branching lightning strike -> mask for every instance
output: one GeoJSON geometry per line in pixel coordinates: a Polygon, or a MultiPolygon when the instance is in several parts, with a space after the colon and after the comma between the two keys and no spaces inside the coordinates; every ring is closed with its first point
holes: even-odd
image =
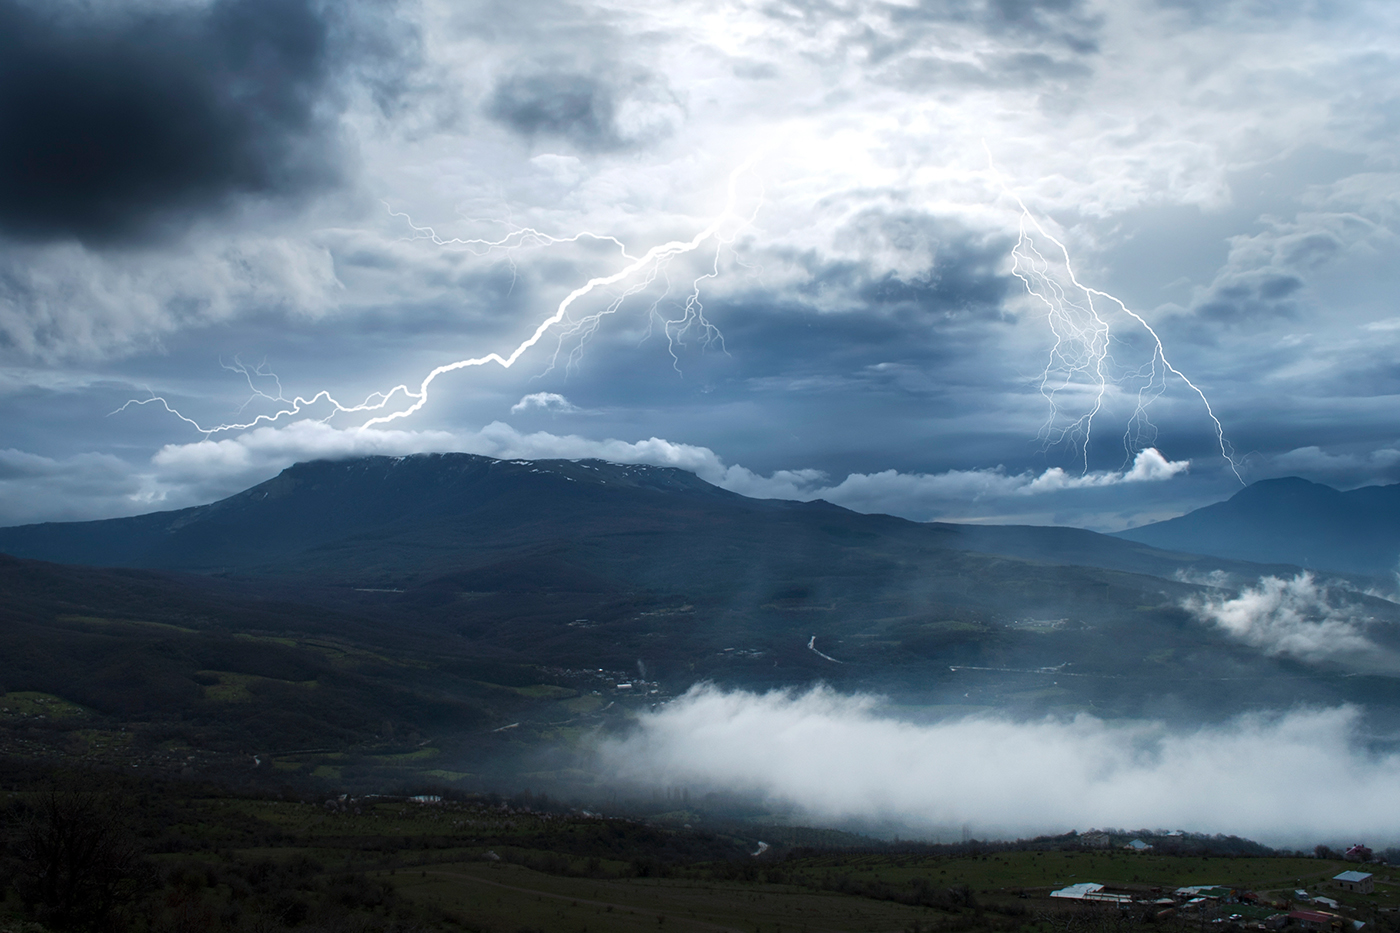
{"type": "MultiPolygon", "coordinates": [[[[416,225],[406,214],[389,209],[390,216],[406,219],[415,239],[426,239],[443,248],[464,250],[478,256],[504,251],[515,270],[513,252],[527,246],[547,246],[591,240],[612,244],[625,263],[618,271],[593,277],[573,290],[508,354],[493,352],[436,366],[412,389],[407,383],[371,394],[357,404],[344,404],[324,389],[311,396],[286,397],[281,384],[265,363],[251,367],[239,360],[222,366],[245,377],[251,394],[238,413],[259,399],[281,407],[246,420],[206,426],[182,413],[161,396],[129,400],[112,414],[134,406],[158,404],[205,435],[248,430],[302,414],[316,405],[327,405],[330,411],[318,420],[326,422],[339,415],[370,415],[351,430],[361,430],[411,417],[428,403],[432,384],[442,375],[492,363],[508,369],[555,328],[556,342],[543,372],[554,369],[566,347],[565,367],[574,368],[604,317],[617,313],[629,299],[650,289],[662,277],[666,289],[648,308],[649,336],[658,325],[665,334],[675,369],[680,370],[676,348],[694,334],[723,348],[723,336],[706,316],[701,294],[704,281],[718,277],[722,249],[753,222],[763,202],[761,194],[748,214],[738,212],[738,181],[759,159],[758,153],[730,173],[723,210],[691,239],[669,241],[636,256],[616,237],[585,231],[561,238],[530,228],[515,229],[498,239],[442,238],[432,227],[416,225]],[[713,242],[714,256],[708,270],[694,279],[677,317],[666,317],[659,308],[671,291],[670,266],[674,259],[698,250],[713,242]],[[570,312],[581,299],[611,286],[622,286],[601,309],[577,317],[570,312]],[[403,407],[389,407],[401,398],[403,407]]],[[[1012,251],[1012,272],[1043,307],[1054,341],[1038,385],[1052,412],[1041,434],[1048,445],[1066,443],[1080,451],[1086,473],[1095,420],[1103,410],[1111,385],[1136,384],[1137,402],[1122,440],[1128,460],[1155,442],[1156,430],[1147,413],[1151,404],[1167,391],[1168,377],[1175,376],[1199,397],[1214,427],[1222,456],[1243,483],[1224,429],[1204,391],[1169,361],[1162,340],[1150,323],[1115,296],[1079,282],[1066,245],[1048,232],[996,169],[988,149],[989,164],[1002,190],[1020,209],[1018,240],[1012,251]],[[1124,373],[1111,354],[1114,337],[1108,320],[1095,302],[1107,302],[1139,325],[1152,340],[1152,355],[1147,363],[1124,373]],[[1093,400],[1064,422],[1062,396],[1087,390],[1093,400]],[[1037,238],[1054,246],[1051,259],[1037,247],[1037,238]]]]}
{"type": "Polygon", "coordinates": [[[1050,234],[992,164],[991,168],[1004,194],[1014,200],[1020,211],[1018,240],[1012,251],[1012,273],[1025,285],[1028,294],[1043,305],[1054,340],[1038,385],[1052,412],[1041,434],[1049,444],[1068,443],[1082,453],[1084,471],[1088,472],[1088,450],[1096,417],[1102,411],[1110,384],[1137,383],[1136,404],[1123,438],[1127,460],[1156,441],[1156,429],[1148,415],[1148,407],[1167,390],[1167,377],[1175,376],[1200,398],[1215,431],[1221,454],[1240,483],[1244,483],[1223,426],[1204,391],[1169,361],[1162,339],[1149,322],[1114,295],[1079,282],[1066,244],[1050,234]],[[1096,306],[1096,298],[1109,303],[1143,328],[1153,344],[1150,361],[1115,377],[1112,371],[1117,364],[1111,353],[1113,338],[1110,324],[1096,306]],[[1082,390],[1086,383],[1093,400],[1082,413],[1061,424],[1060,394],[1082,390]],[[1055,264],[1036,247],[1036,234],[1055,247],[1068,287],[1053,274],[1055,264]]]}
{"type": "Polygon", "coordinates": [[[414,390],[406,384],[371,394],[358,404],[344,404],[324,389],[309,397],[286,398],[275,375],[262,366],[251,368],[239,361],[223,367],[244,375],[252,392],[249,402],[259,398],[283,405],[276,412],[260,414],[247,421],[206,426],[180,412],[162,396],[129,400],[111,414],[136,406],[158,404],[205,435],[247,430],[300,414],[319,403],[330,406],[330,413],[317,420],[328,421],[337,415],[376,413],[355,427],[361,430],[410,417],[429,401],[429,389],[436,379],[451,372],[494,363],[508,370],[555,326],[563,324],[546,372],[555,366],[567,340],[577,339],[568,357],[568,365],[575,365],[585,343],[594,334],[603,317],[616,313],[627,299],[650,287],[677,257],[697,251],[708,242],[714,242],[715,254],[710,270],[696,278],[677,318],[665,318],[659,310],[664,294],[653,302],[647,313],[653,323],[659,321],[667,337],[669,351],[679,372],[677,349],[692,331],[698,331],[707,342],[723,341],[718,328],[705,317],[699,289],[704,281],[719,275],[720,253],[754,220],[763,203],[761,192],[752,210],[745,214],[738,212],[738,179],[750,172],[761,154],[755,154],[729,174],[723,210],[689,240],[675,240],[655,246],[639,256],[632,255],[621,241],[611,236],[583,232],[567,237],[554,237],[529,228],[513,231],[499,240],[443,239],[428,227],[413,226],[416,235],[448,248],[460,247],[481,255],[497,250],[509,251],[533,243],[549,245],[591,239],[613,243],[627,262],[619,271],[593,277],[571,291],[525,340],[504,356],[496,352],[443,364],[431,370],[414,390]],[[604,309],[574,319],[569,312],[577,302],[596,291],[628,282],[604,309]],[[275,396],[259,389],[253,377],[272,379],[276,385],[275,396]],[[400,397],[409,403],[403,408],[388,410],[390,403],[400,397]]]}

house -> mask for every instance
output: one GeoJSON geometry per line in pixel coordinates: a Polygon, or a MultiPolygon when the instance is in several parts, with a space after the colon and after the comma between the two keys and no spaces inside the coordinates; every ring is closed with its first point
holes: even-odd
{"type": "Polygon", "coordinates": [[[1289,919],[1305,930],[1331,931],[1334,923],[1341,919],[1332,914],[1319,911],[1303,910],[1293,910],[1288,915],[1289,919]]]}
{"type": "Polygon", "coordinates": [[[1084,882],[1071,885],[1051,892],[1050,897],[1056,898],[1083,899],[1089,894],[1102,891],[1104,886],[1100,883],[1084,882]]]}
{"type": "Polygon", "coordinates": [[[1333,879],[1341,889],[1358,893],[1369,894],[1374,892],[1373,874],[1352,870],[1336,875],[1333,879]]]}
{"type": "Polygon", "coordinates": [[[1360,842],[1344,851],[1343,858],[1349,861],[1357,861],[1366,862],[1371,860],[1373,851],[1360,842]]]}
{"type": "Polygon", "coordinates": [[[1132,851],[1143,852],[1150,850],[1154,847],[1140,839],[1134,839],[1123,847],[1124,848],[1132,851]]]}
{"type": "Polygon", "coordinates": [[[1131,895],[1116,893],[1111,893],[1104,890],[1104,885],[1090,882],[1082,882],[1051,892],[1049,897],[1122,904],[1129,904],[1133,902],[1131,895]]]}
{"type": "Polygon", "coordinates": [[[1111,846],[1111,838],[1109,834],[1105,832],[1099,832],[1091,831],[1088,833],[1084,834],[1079,837],[1080,844],[1093,848],[1107,848],[1111,846]]]}

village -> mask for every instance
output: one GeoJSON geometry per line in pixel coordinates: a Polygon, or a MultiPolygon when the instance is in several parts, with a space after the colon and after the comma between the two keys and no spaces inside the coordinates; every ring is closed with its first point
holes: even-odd
{"type": "MultiPolygon", "coordinates": [[[[1169,890],[1159,887],[1111,885],[1088,881],[1071,884],[1049,893],[1051,898],[1127,908],[1134,907],[1151,911],[1157,920],[1197,918],[1201,924],[1224,925],[1265,930],[1358,931],[1368,926],[1365,916],[1400,911],[1400,906],[1376,902],[1376,875],[1370,870],[1346,870],[1311,886],[1263,890],[1253,890],[1228,884],[1180,886],[1169,890]]],[[[1372,850],[1359,843],[1347,849],[1341,857],[1366,867],[1389,867],[1372,862],[1372,850]]],[[[1135,853],[1149,853],[1155,846],[1140,839],[1134,839],[1120,848],[1135,853]]],[[[1107,846],[1108,834],[1090,833],[1080,838],[1088,846],[1107,846]]],[[[1381,898],[1390,898],[1389,892],[1382,892],[1381,898]]]]}

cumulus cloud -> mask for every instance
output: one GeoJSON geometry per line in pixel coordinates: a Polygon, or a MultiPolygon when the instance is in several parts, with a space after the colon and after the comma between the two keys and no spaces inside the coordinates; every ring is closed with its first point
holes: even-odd
{"type": "Polygon", "coordinates": [[[538,392],[525,395],[509,409],[513,414],[527,411],[533,408],[548,411],[567,413],[579,411],[564,395],[550,392],[538,392]]]}
{"type": "Polygon", "coordinates": [[[1348,707],[1247,715],[1219,724],[1178,730],[1152,722],[1108,722],[1089,715],[1029,722],[984,716],[915,724],[882,713],[877,699],[819,688],[804,693],[727,691],[702,684],[659,710],[640,714],[630,735],[601,744],[600,758],[611,775],[638,785],[683,784],[695,791],[736,791],[799,807],[818,820],[890,820],[931,833],[969,824],[978,835],[1009,836],[1068,831],[1098,825],[1179,827],[1195,831],[1234,833],[1280,845],[1366,833],[1389,841],[1400,838],[1400,806],[1387,791],[1400,776],[1400,755],[1370,755],[1358,741],[1359,711],[1348,707]],[[1372,801],[1363,813],[1352,801],[1372,801]]]}
{"type": "Polygon", "coordinates": [[[1196,595],[1186,599],[1184,606],[1201,620],[1214,624],[1241,641],[1275,656],[1284,655],[1308,661],[1322,661],[1377,652],[1378,647],[1365,633],[1366,618],[1357,607],[1343,603],[1325,586],[1319,584],[1312,573],[1304,572],[1290,579],[1268,576],[1261,578],[1255,586],[1242,588],[1236,597],[1196,595]]]}

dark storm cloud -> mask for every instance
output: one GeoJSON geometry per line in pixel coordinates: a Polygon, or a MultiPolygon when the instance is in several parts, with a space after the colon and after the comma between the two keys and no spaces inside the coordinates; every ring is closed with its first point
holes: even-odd
{"type": "Polygon", "coordinates": [[[872,29],[865,18],[872,10],[861,6],[838,6],[824,0],[796,0],[769,5],[767,15],[815,35],[827,32],[832,23],[845,23],[847,31],[840,53],[844,59],[854,47],[890,83],[909,89],[961,85],[1001,86],[1021,85],[1083,77],[1091,72],[1082,59],[1098,52],[1102,18],[1089,12],[1082,0],[922,0],[912,5],[883,3],[872,7],[887,16],[889,29],[872,29]],[[945,55],[940,50],[950,27],[966,27],[996,40],[997,49],[982,51],[970,60],[965,54],[945,55]]]}
{"type": "Polygon", "coordinates": [[[1375,398],[1400,396],[1400,363],[1394,359],[1392,346],[1388,340],[1380,338],[1370,347],[1348,351],[1345,365],[1331,369],[1318,380],[1311,391],[1318,396],[1344,398],[1375,398]]]}
{"type": "Polygon", "coordinates": [[[843,289],[863,307],[916,311],[945,318],[971,317],[998,320],[1004,318],[1003,303],[1013,279],[1000,269],[1012,244],[1006,237],[975,234],[948,221],[923,214],[867,211],[852,220],[840,236],[873,252],[916,261],[919,267],[916,271],[881,270],[869,261],[828,261],[808,253],[798,260],[809,271],[809,279],[797,292],[808,297],[843,289]]]}
{"type": "Polygon", "coordinates": [[[545,71],[504,76],[496,85],[487,104],[487,114],[527,138],[544,137],[561,139],[586,152],[613,151],[669,134],[665,110],[679,108],[675,100],[655,78],[644,76],[622,83],[572,71],[545,71]],[[620,118],[623,107],[630,104],[636,116],[628,126],[620,118]]]}
{"type": "Polygon", "coordinates": [[[923,0],[915,5],[897,7],[891,15],[893,22],[928,22],[969,24],[990,35],[1006,35],[1033,36],[1042,41],[1063,46],[1077,53],[1086,54],[1099,50],[1095,34],[1101,19],[1086,12],[1085,5],[1081,0],[943,0],[923,0]]]}
{"type": "MultiPolygon", "coordinates": [[[[386,54],[391,50],[361,48],[312,0],[219,0],[209,5],[121,10],[0,0],[0,230],[28,239],[74,238],[102,244],[153,234],[224,206],[239,195],[280,198],[313,192],[335,182],[340,172],[333,81],[345,65],[342,56],[386,54]]],[[[364,26],[364,13],[346,8],[336,21],[364,26]]]]}
{"type": "MultiPolygon", "coordinates": [[[[928,23],[970,25],[989,35],[1026,34],[1067,44],[1081,51],[1094,51],[1098,46],[1092,35],[1100,23],[1100,17],[1087,13],[1084,0],[920,0],[913,4],[875,4],[876,8],[883,9],[893,22],[909,24],[928,23]]],[[[832,3],[828,0],[788,0],[769,4],[765,9],[766,15],[791,23],[817,23],[843,19],[858,19],[868,11],[867,7],[832,3]]]]}
{"type": "Polygon", "coordinates": [[[615,149],[620,143],[613,126],[615,103],[611,90],[596,79],[586,75],[569,73],[549,73],[507,77],[497,85],[487,108],[491,116],[525,136],[546,135],[561,137],[586,150],[615,149]]]}
{"type": "Polygon", "coordinates": [[[1276,24],[1302,18],[1326,21],[1337,19],[1339,14],[1347,9],[1347,4],[1326,0],[1155,0],[1159,6],[1185,14],[1196,25],[1216,23],[1233,19],[1255,18],[1276,24]]]}
{"type": "Polygon", "coordinates": [[[1194,310],[1201,318],[1219,323],[1230,324],[1258,318],[1290,318],[1296,316],[1298,310],[1288,299],[1304,285],[1297,276],[1282,274],[1255,275],[1250,280],[1239,280],[1225,284],[1216,284],[1208,299],[1198,304],[1194,310]]]}
{"type": "Polygon", "coordinates": [[[1378,226],[1362,218],[1342,213],[1300,215],[1294,221],[1269,220],[1269,227],[1255,235],[1233,237],[1229,258],[1205,293],[1194,303],[1193,312],[1202,321],[1232,326],[1253,320],[1297,318],[1305,304],[1304,293],[1310,277],[1344,259],[1351,252],[1375,238],[1378,226]]]}
{"type": "Polygon", "coordinates": [[[941,253],[928,269],[916,276],[902,278],[891,271],[878,278],[863,277],[856,292],[871,306],[903,306],[947,318],[970,317],[997,320],[1005,319],[1003,304],[1011,279],[998,273],[995,266],[1000,256],[985,250],[984,246],[963,243],[941,253]]]}

